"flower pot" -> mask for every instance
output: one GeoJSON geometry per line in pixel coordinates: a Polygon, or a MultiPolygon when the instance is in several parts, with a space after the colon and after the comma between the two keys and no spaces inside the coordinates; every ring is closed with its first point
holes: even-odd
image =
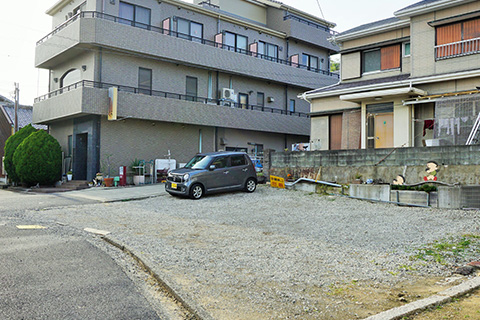
{"type": "Polygon", "coordinates": [[[140,185],[144,184],[145,181],[144,180],[145,177],[142,175],[134,175],[133,178],[134,185],[140,185]]]}
{"type": "Polygon", "coordinates": [[[104,178],[105,187],[112,187],[113,185],[114,179],[113,177],[111,178],[104,178]]]}
{"type": "Polygon", "coordinates": [[[67,180],[70,181],[72,180],[73,176],[73,174],[67,174],[67,180]]]}

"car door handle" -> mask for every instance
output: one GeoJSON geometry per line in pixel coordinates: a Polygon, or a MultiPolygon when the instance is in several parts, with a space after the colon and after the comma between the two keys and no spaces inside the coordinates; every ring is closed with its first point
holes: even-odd
{"type": "Polygon", "coordinates": [[[244,172],[248,171],[248,168],[245,168],[241,170],[244,172]]]}
{"type": "Polygon", "coordinates": [[[229,174],[229,171],[224,171],[223,173],[225,174],[229,174]]]}

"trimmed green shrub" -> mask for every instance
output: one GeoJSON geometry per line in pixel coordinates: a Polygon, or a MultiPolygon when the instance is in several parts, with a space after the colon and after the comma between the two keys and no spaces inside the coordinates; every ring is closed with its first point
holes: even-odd
{"type": "Polygon", "coordinates": [[[8,175],[9,179],[14,182],[21,182],[16,172],[15,166],[13,160],[14,155],[15,151],[20,144],[31,134],[38,131],[30,124],[21,129],[13,135],[8,138],[5,144],[4,151],[4,157],[5,155],[4,163],[5,169],[8,175]]]}
{"type": "Polygon", "coordinates": [[[17,148],[14,154],[13,160],[17,174],[21,182],[31,185],[39,183],[41,185],[50,185],[61,179],[62,160],[61,147],[57,140],[41,129],[27,137],[17,148]]]}

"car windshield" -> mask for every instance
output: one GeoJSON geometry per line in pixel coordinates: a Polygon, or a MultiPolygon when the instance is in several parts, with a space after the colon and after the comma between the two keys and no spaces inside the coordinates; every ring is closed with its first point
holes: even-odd
{"type": "Polygon", "coordinates": [[[213,157],[202,155],[195,155],[185,166],[185,168],[196,169],[206,169],[209,163],[211,162],[212,158],[213,157]]]}

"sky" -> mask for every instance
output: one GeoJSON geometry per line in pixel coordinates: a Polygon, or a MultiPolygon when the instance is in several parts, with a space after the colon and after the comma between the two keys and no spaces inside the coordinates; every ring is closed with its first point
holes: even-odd
{"type": "MultiPolygon", "coordinates": [[[[34,59],[36,42],[51,31],[51,17],[45,14],[46,10],[53,6],[58,0],[40,0],[28,1],[27,5],[25,1],[12,1],[2,0],[1,8],[3,13],[0,22],[0,94],[12,100],[14,91],[14,82],[19,83],[20,93],[20,104],[27,105],[33,105],[34,98],[47,93],[48,89],[48,71],[34,68],[34,59]]],[[[336,24],[335,30],[341,32],[363,24],[387,18],[392,17],[394,12],[421,0],[361,0],[280,0],[285,4],[325,19],[336,24]],[[320,3],[322,11],[320,11],[318,3],[320,3]]]]}

